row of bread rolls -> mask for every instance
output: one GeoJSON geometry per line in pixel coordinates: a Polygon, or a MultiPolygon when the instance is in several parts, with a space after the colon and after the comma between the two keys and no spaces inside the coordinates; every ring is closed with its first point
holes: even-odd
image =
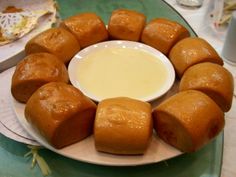
{"type": "Polygon", "coordinates": [[[26,105],[25,112],[25,117],[46,139],[50,144],[56,148],[61,148],[81,140],[90,135],[93,129],[96,150],[114,154],[143,154],[148,147],[152,136],[153,125],[159,137],[169,144],[184,152],[192,152],[197,150],[202,147],[216,136],[224,128],[224,113],[212,99],[200,91],[191,90],[180,92],[164,101],[152,111],[150,103],[123,97],[106,99],[99,102],[97,106],[77,89],[70,85],[59,82],[51,82],[39,88],[30,98],[26,105]]]}
{"type": "Polygon", "coordinates": [[[153,127],[152,112],[151,106],[149,103],[129,98],[122,97],[107,99],[100,102],[98,106],[88,98],[79,90],[71,85],[60,82],[51,82],[44,85],[34,92],[28,101],[25,108],[25,116],[28,122],[55,148],[62,148],[79,141],[94,133],[95,146],[98,151],[106,152],[116,154],[141,154],[145,153],[151,139],[153,127]]]}
{"type": "Polygon", "coordinates": [[[189,31],[182,25],[174,21],[168,19],[160,18],[156,18],[152,20],[146,24],[146,18],[144,14],[137,12],[123,9],[119,9],[112,12],[112,14],[109,21],[108,28],[109,35],[111,39],[127,40],[136,41],[140,41],[160,51],[164,54],[167,55],[172,47],[180,40],[190,36],[189,31]]]}
{"type": "Polygon", "coordinates": [[[180,79],[179,89],[179,93],[169,98],[156,107],[153,111],[154,127],[159,137],[167,143],[175,147],[184,152],[192,152],[197,150],[214,138],[223,129],[225,122],[224,117],[224,113],[230,110],[232,103],[234,86],[232,74],[227,69],[223,67],[223,61],[211,45],[203,39],[196,37],[187,37],[176,43],[171,49],[169,53],[169,58],[173,65],[177,74],[180,79]]]}
{"type": "Polygon", "coordinates": [[[192,152],[197,150],[214,138],[224,127],[224,112],[229,111],[232,105],[233,93],[233,78],[230,72],[220,65],[208,62],[203,62],[189,67],[184,73],[180,81],[179,90],[180,92],[164,101],[153,110],[154,127],[159,137],[169,144],[185,152],[192,152]]]}
{"type": "Polygon", "coordinates": [[[52,28],[40,34],[28,42],[25,49],[28,56],[18,64],[12,79],[12,94],[19,102],[27,102],[25,112],[26,119],[56,148],[61,148],[81,140],[92,133],[94,128],[95,145],[97,150],[117,154],[141,154],[145,152],[151,138],[153,125],[159,136],[166,142],[185,152],[191,152],[200,148],[218,134],[224,126],[224,113],[218,106],[219,104],[224,111],[230,109],[232,100],[232,82],[230,74],[221,66],[223,62],[214,49],[204,39],[188,37],[189,33],[184,26],[166,19],[154,19],[145,26],[145,16],[141,13],[123,9],[112,12],[107,31],[104,24],[96,14],[82,14],[70,17],[62,22],[60,28],[52,28]],[[152,111],[149,103],[127,98],[112,98],[99,103],[97,109],[95,104],[82,94],[79,90],[68,84],[68,75],[64,63],[67,64],[76,52],[87,46],[107,39],[108,35],[112,39],[141,41],[161,51],[169,57],[177,73],[181,79],[180,90],[181,92],[165,101],[152,111]],[[201,64],[218,66],[207,74],[206,69],[194,69],[201,64]],[[190,81],[196,79],[196,73],[200,81],[196,81],[194,86],[190,81]],[[222,85],[227,85],[227,89],[223,89],[222,85]],[[204,80],[201,76],[205,76],[204,80]]]}
{"type": "Polygon", "coordinates": [[[41,33],[33,38],[26,44],[25,49],[27,55],[29,54],[41,52],[47,52],[53,54],[67,64],[70,60],[80,49],[96,43],[110,39],[121,40],[140,41],[157,49],[167,55],[175,43],[184,38],[185,38],[191,35],[184,26],[176,22],[167,19],[159,18],[154,19],[146,24],[146,18],[144,14],[131,10],[123,9],[113,10],[107,28],[99,16],[93,13],[84,13],[72,16],[62,21],[58,28],[52,28],[41,33]]]}

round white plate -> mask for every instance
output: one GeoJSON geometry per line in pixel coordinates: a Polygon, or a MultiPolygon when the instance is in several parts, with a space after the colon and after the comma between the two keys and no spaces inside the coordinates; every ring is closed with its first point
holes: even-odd
{"type": "MultiPolygon", "coordinates": [[[[171,63],[167,57],[159,51],[149,46],[142,43],[130,41],[120,40],[114,40],[112,41],[108,41],[95,44],[88,47],[82,50],[75,55],[70,62],[68,68],[69,77],[72,84],[80,90],[87,96],[92,99],[98,102],[104,99],[103,97],[98,97],[96,94],[88,92],[85,88],[83,88],[79,81],[77,77],[77,72],[80,68],[79,69],[78,64],[90,54],[97,51],[102,50],[105,48],[129,48],[137,50],[141,50],[146,52],[155,56],[155,59],[159,60],[167,70],[167,76],[164,82],[161,87],[156,90],[152,95],[138,98],[136,96],[135,99],[139,99],[143,101],[151,101],[156,99],[160,97],[170,90],[175,80],[175,72],[173,67],[171,63]]],[[[119,95],[115,95],[114,97],[121,96],[119,95]]],[[[131,96],[129,95],[123,95],[129,97],[131,96]]],[[[127,79],[126,77],[121,80],[127,79]]],[[[159,77],[157,76],[152,76],[155,77],[159,77]]],[[[137,67],[135,66],[133,65],[133,67],[137,67]]],[[[109,64],[108,66],[105,67],[109,67],[109,64]]],[[[146,71],[141,71],[144,72],[146,71]]]]}
{"type": "Polygon", "coordinates": [[[182,154],[180,151],[168,145],[158,138],[154,132],[152,138],[152,139],[148,148],[144,155],[132,155],[128,156],[124,155],[113,155],[96,151],[94,143],[93,135],[79,142],[59,150],[52,147],[25,119],[24,112],[25,104],[20,103],[15,100],[12,97],[13,107],[20,123],[27,132],[36,140],[42,145],[47,148],[57,153],[70,158],[77,160],[94,164],[106,165],[111,166],[130,166],[146,164],[153,163],[168,159],[182,154]]]}

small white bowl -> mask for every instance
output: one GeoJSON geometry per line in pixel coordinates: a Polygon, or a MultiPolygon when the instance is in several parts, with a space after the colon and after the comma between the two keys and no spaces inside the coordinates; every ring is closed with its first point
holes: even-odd
{"type": "MultiPolygon", "coordinates": [[[[166,93],[172,86],[175,80],[175,72],[173,67],[171,63],[167,57],[159,51],[149,46],[142,43],[129,41],[119,40],[113,40],[115,41],[110,41],[98,43],[90,46],[82,50],[75,55],[70,62],[68,67],[69,77],[72,84],[74,86],[80,90],[87,96],[93,100],[98,102],[104,99],[106,98],[103,98],[97,96],[97,95],[93,93],[89,93],[88,89],[84,89],[77,77],[76,75],[78,70],[80,69],[78,66],[79,62],[93,52],[100,51],[98,50],[102,50],[105,48],[129,48],[138,50],[142,50],[151,54],[161,61],[167,72],[167,76],[165,80],[160,89],[159,89],[152,94],[141,98],[134,98],[144,101],[151,101],[156,99],[160,97],[166,93]]],[[[114,97],[119,96],[124,96],[129,97],[129,95],[114,95],[114,97]]],[[[160,76],[150,76],[150,78],[158,77],[160,76]]]]}

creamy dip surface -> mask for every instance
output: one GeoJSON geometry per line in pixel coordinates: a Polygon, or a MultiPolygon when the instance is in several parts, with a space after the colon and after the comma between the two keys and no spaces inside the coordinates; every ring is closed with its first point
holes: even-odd
{"type": "Polygon", "coordinates": [[[143,99],[153,95],[159,90],[161,90],[167,78],[168,73],[166,68],[162,61],[154,55],[149,53],[144,50],[140,49],[116,47],[112,47],[110,48],[103,48],[93,52],[80,59],[80,62],[77,63],[76,77],[80,85],[81,90],[85,92],[85,94],[95,97],[100,100],[113,97],[124,96],[142,100],[143,99]]]}

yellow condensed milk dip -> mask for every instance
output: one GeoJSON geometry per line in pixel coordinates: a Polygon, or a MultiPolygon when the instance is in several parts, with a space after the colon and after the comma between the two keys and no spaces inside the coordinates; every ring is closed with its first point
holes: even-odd
{"type": "Polygon", "coordinates": [[[76,79],[79,83],[80,87],[82,91],[86,91],[87,95],[91,95],[99,100],[113,97],[124,96],[142,100],[153,95],[164,86],[168,75],[168,71],[166,67],[160,59],[156,56],[144,50],[140,49],[131,48],[125,47],[110,47],[108,48],[101,48],[88,54],[77,63],[76,70],[76,79]]]}

